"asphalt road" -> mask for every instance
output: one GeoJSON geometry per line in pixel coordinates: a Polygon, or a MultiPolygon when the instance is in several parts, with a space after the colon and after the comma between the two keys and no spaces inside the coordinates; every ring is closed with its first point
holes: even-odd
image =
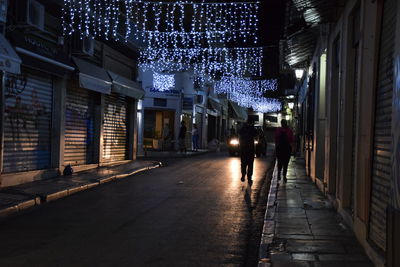
{"type": "Polygon", "coordinates": [[[167,159],[164,167],[156,169],[94,188],[57,201],[42,205],[0,223],[0,266],[256,266],[262,223],[269,184],[266,174],[271,165],[271,157],[255,159],[254,183],[251,187],[240,181],[240,159],[236,157],[228,157],[225,152],[182,159],[167,159]]]}

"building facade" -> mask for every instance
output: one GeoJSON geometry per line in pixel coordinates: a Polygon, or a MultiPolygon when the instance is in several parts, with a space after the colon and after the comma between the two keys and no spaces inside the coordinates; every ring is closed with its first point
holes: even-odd
{"type": "Polygon", "coordinates": [[[143,98],[144,92],[139,84],[135,82],[137,69],[136,54],[132,48],[127,45],[124,49],[106,41],[72,35],[68,37],[63,36],[61,19],[62,7],[58,1],[35,1],[12,1],[8,3],[6,29],[0,39],[6,47],[15,51],[11,57],[3,54],[3,58],[10,58],[12,64],[7,68],[3,68],[1,103],[1,128],[0,187],[5,187],[26,182],[58,176],[69,164],[76,171],[84,170],[107,164],[132,160],[136,159],[137,141],[137,121],[136,111],[138,99],[143,98]]]}
{"type": "MultiPolygon", "coordinates": [[[[399,255],[395,253],[400,243],[400,233],[398,228],[400,220],[399,168],[400,164],[399,149],[399,99],[398,79],[400,27],[400,4],[394,0],[381,1],[347,1],[335,9],[337,15],[327,18],[321,17],[321,23],[311,26],[315,28],[313,51],[307,51],[304,46],[302,52],[308,52],[308,58],[302,61],[295,62],[299,55],[287,53],[282,55],[292,70],[302,68],[307,71],[297,85],[299,114],[298,128],[302,154],[305,158],[308,175],[331,200],[335,207],[355,233],[373,262],[378,266],[400,266],[399,255]]],[[[308,33],[304,32],[297,38],[304,38],[308,33]]],[[[294,3],[291,8],[299,10],[294,3]]],[[[306,23],[308,17],[304,15],[306,23]]],[[[323,10],[323,6],[318,7],[323,10]]]]}

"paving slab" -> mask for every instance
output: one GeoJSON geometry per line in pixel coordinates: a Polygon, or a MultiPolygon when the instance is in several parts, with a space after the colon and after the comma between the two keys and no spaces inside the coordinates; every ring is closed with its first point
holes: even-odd
{"type": "Polygon", "coordinates": [[[311,253],[309,252],[318,253],[335,253],[339,254],[342,253],[346,253],[346,251],[344,247],[339,241],[329,240],[288,240],[287,245],[287,251],[292,252],[304,252],[311,253]]]}
{"type": "MultiPolygon", "coordinates": [[[[345,225],[344,221],[334,209],[331,203],[319,190],[309,177],[306,176],[304,159],[292,159],[289,168],[288,182],[279,181],[274,192],[276,193],[274,212],[269,212],[268,218],[270,226],[269,231],[274,227],[273,236],[269,235],[268,238],[272,241],[269,246],[269,262],[274,267],[294,267],[299,266],[328,267],[332,266],[349,267],[356,267],[360,266],[367,267],[373,266],[359,243],[350,228],[345,225]],[[275,221],[275,224],[270,223],[271,219],[275,221]]],[[[277,175],[276,169],[273,175],[277,175]]]]}

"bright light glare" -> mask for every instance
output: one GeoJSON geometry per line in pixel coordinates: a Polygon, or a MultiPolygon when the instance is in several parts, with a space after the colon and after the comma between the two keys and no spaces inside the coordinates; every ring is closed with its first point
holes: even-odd
{"type": "Polygon", "coordinates": [[[298,80],[299,80],[303,77],[304,71],[303,69],[296,69],[295,71],[295,75],[298,80]]]}
{"type": "Polygon", "coordinates": [[[230,139],[230,144],[233,145],[239,145],[239,140],[237,139],[232,139],[231,141],[230,139]]]}

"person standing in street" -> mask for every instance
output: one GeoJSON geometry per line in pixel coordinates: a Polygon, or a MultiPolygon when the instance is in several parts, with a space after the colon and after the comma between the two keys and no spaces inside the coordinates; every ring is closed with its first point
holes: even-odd
{"type": "Polygon", "coordinates": [[[292,151],[292,145],[294,141],[293,131],[288,127],[287,121],[283,119],[281,122],[281,127],[277,128],[275,135],[275,141],[276,155],[278,163],[278,180],[282,179],[281,178],[281,171],[285,183],[287,180],[287,170],[291,155],[292,151]]]}
{"type": "Polygon", "coordinates": [[[167,122],[164,126],[162,133],[163,141],[163,150],[166,150],[167,146],[167,145],[169,142],[170,135],[169,126],[167,122]]]}
{"type": "Polygon", "coordinates": [[[198,151],[198,144],[199,136],[198,129],[196,124],[193,124],[192,137],[193,149],[194,151],[198,151]]]}
{"type": "Polygon", "coordinates": [[[185,140],[187,129],[184,121],[181,121],[181,125],[178,137],[178,141],[179,147],[180,152],[185,152],[186,154],[186,149],[185,140]]]}
{"type": "Polygon", "coordinates": [[[254,144],[254,140],[257,134],[255,128],[253,124],[254,122],[249,118],[246,124],[238,131],[239,137],[240,148],[241,160],[241,181],[244,182],[247,173],[248,182],[251,186],[252,182],[253,167],[254,161],[255,149],[254,144]]]}

